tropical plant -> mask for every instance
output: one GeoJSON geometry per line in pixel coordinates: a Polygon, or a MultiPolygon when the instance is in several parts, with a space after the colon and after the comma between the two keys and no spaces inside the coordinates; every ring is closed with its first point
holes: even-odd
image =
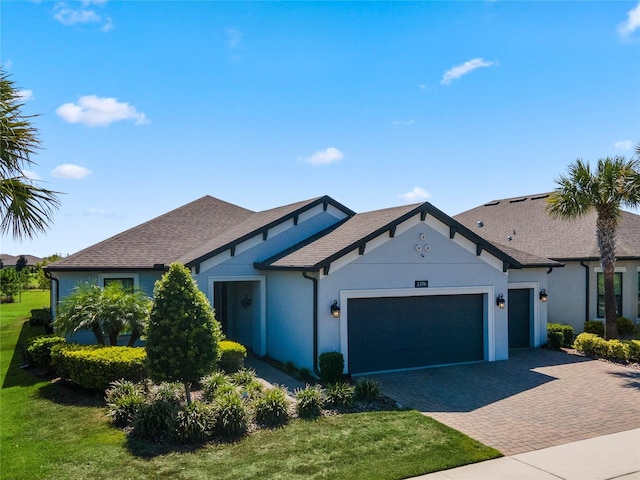
{"type": "Polygon", "coordinates": [[[4,235],[10,231],[15,239],[33,238],[37,233],[44,233],[53,221],[53,215],[60,203],[57,192],[39,187],[25,172],[26,168],[35,164],[31,158],[40,145],[37,129],[32,125],[33,115],[24,115],[22,111],[21,94],[6,72],[0,68],[0,234],[4,235]]]}
{"type": "Polygon", "coordinates": [[[599,159],[595,171],[591,170],[589,163],[579,159],[569,166],[568,175],[561,175],[556,181],[559,186],[549,197],[547,210],[550,216],[554,218],[571,220],[585,215],[594,210],[596,214],[596,235],[604,281],[605,319],[605,339],[617,338],[617,317],[614,288],[614,280],[616,249],[616,235],[622,207],[640,207],[640,161],[634,159],[628,160],[623,157],[599,159]]]}
{"type": "Polygon", "coordinates": [[[218,344],[221,339],[221,330],[206,296],[199,289],[188,269],[181,264],[173,263],[161,279],[157,281],[154,290],[154,302],[151,312],[146,341],[149,375],[155,381],[165,381],[180,382],[184,385],[187,401],[191,403],[191,384],[196,382],[205,375],[213,371],[219,358],[218,344]]]}
{"type": "Polygon", "coordinates": [[[122,332],[127,331],[131,333],[128,346],[132,346],[145,330],[152,301],[141,291],[124,288],[120,283],[113,282],[102,288],[96,285],[87,283],[76,286],[70,295],[64,298],[60,303],[54,324],[56,331],[62,334],[72,334],[82,330],[91,330],[94,334],[98,344],[105,345],[105,337],[109,337],[109,343],[113,346],[117,345],[118,337],[122,332]]]}

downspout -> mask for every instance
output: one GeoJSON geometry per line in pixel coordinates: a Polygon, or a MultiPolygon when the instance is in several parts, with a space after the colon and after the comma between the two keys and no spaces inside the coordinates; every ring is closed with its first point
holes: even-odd
{"type": "Polygon", "coordinates": [[[581,259],[580,264],[580,265],[585,268],[585,321],[589,321],[589,280],[590,282],[589,275],[589,266],[584,263],[586,261],[582,260],[581,259]]]}
{"type": "Polygon", "coordinates": [[[45,278],[49,279],[50,283],[50,290],[53,286],[53,282],[57,283],[56,284],[55,295],[55,310],[57,314],[57,307],[59,303],[59,279],[56,278],[52,276],[50,271],[46,270],[44,270],[44,272],[45,278]]]}
{"type": "Polygon", "coordinates": [[[318,364],[318,282],[317,278],[308,275],[307,270],[302,272],[304,278],[311,280],[313,284],[313,371],[319,378],[320,374],[318,364]]]}

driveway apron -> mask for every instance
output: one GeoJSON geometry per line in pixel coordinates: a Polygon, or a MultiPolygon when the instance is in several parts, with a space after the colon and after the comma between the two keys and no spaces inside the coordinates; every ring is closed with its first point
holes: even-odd
{"type": "Polygon", "coordinates": [[[372,375],[382,385],[382,392],[404,406],[415,409],[480,441],[499,450],[507,456],[633,429],[640,427],[640,370],[560,352],[541,349],[518,349],[510,351],[510,359],[505,361],[487,362],[372,375]]]}

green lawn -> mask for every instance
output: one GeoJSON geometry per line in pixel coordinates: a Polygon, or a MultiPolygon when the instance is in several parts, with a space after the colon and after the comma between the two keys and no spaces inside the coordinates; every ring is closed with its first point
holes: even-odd
{"type": "Polygon", "coordinates": [[[130,478],[215,479],[399,479],[497,457],[501,453],[414,411],[373,412],[326,417],[316,421],[295,420],[283,429],[261,431],[233,444],[210,444],[200,448],[178,451],[174,448],[129,440],[124,433],[108,424],[103,398],[40,379],[22,368],[21,343],[43,331],[28,326],[27,318],[32,308],[39,308],[48,303],[48,292],[24,292],[21,304],[0,305],[1,348],[0,359],[0,479],[126,479],[130,478]]]}

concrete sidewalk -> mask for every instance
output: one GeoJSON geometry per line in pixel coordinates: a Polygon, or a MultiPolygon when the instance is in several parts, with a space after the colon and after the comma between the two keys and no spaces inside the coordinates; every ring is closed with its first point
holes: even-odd
{"type": "Polygon", "coordinates": [[[496,459],[416,477],[412,480],[577,480],[608,480],[612,479],[631,480],[640,480],[640,428],[562,445],[496,459]]]}

